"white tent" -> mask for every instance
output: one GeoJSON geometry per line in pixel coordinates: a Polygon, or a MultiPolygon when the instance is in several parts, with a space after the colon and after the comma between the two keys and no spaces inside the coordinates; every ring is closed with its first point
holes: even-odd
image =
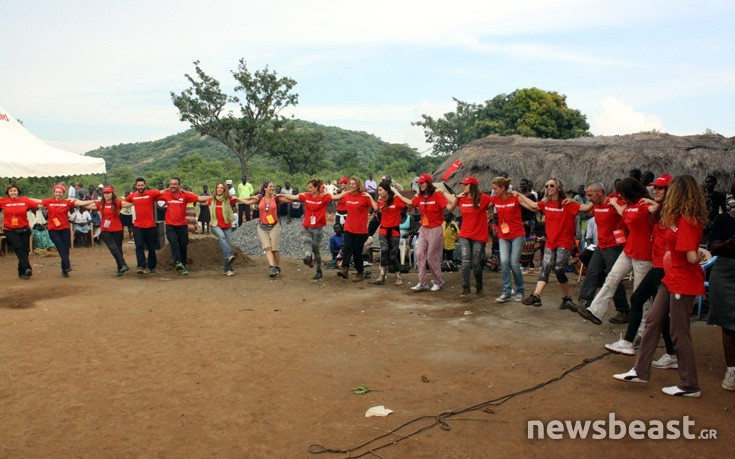
{"type": "Polygon", "coordinates": [[[106,171],[104,159],[84,156],[49,146],[28,131],[0,106],[0,177],[6,178],[45,177],[97,174],[104,174],[106,171]]]}

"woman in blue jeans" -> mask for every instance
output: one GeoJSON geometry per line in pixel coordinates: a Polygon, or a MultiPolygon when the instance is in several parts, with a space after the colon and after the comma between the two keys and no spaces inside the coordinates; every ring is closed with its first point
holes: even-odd
{"type": "Polygon", "coordinates": [[[210,201],[210,225],[211,231],[217,238],[224,257],[224,271],[227,276],[233,276],[232,264],[235,258],[231,245],[232,223],[235,219],[234,212],[231,207],[238,202],[249,205],[257,203],[260,195],[242,199],[231,197],[227,191],[224,183],[218,182],[215,187],[215,192],[210,201]]]}
{"type": "Polygon", "coordinates": [[[512,297],[517,301],[522,301],[525,292],[520,260],[521,254],[525,241],[525,232],[522,219],[521,207],[518,197],[510,195],[508,191],[511,181],[510,179],[498,176],[492,182],[493,194],[490,199],[497,213],[497,223],[499,242],[501,266],[501,275],[503,287],[503,292],[495,301],[499,303],[508,302],[512,297]],[[515,284],[515,297],[512,296],[512,284],[511,273],[515,284]]]}

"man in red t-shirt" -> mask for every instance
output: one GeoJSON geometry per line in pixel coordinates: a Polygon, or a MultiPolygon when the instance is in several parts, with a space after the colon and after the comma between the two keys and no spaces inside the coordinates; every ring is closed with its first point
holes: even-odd
{"type": "Polygon", "coordinates": [[[162,191],[147,189],[145,178],[137,178],[135,184],[135,192],[125,197],[125,201],[132,203],[135,209],[134,234],[135,247],[137,263],[137,274],[145,274],[147,265],[148,274],[154,274],[157,266],[156,250],[158,243],[158,232],[157,223],[155,217],[155,203],[162,191]],[[149,250],[147,260],[145,250],[149,250]]]}
{"type": "Polygon", "coordinates": [[[186,208],[187,204],[197,202],[208,202],[210,197],[206,196],[199,196],[193,193],[180,190],[180,178],[172,177],[169,183],[169,190],[163,192],[158,196],[158,200],[162,200],[166,202],[167,209],[165,218],[166,228],[166,235],[174,262],[176,268],[183,275],[189,274],[186,267],[187,259],[188,237],[188,225],[186,219],[186,208]]]}

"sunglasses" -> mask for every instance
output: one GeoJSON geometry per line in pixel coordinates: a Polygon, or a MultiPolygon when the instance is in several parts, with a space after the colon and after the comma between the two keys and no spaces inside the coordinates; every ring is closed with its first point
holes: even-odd
{"type": "Polygon", "coordinates": [[[553,184],[552,184],[546,184],[545,187],[548,188],[553,188],[557,186],[553,184]]]}

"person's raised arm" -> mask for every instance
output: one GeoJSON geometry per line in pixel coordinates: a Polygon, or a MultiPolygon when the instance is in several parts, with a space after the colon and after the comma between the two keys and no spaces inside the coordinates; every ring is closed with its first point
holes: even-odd
{"type": "Polygon", "coordinates": [[[405,197],[396,189],[396,188],[392,187],[391,188],[394,193],[395,197],[399,199],[408,205],[413,205],[412,200],[405,197]]]}
{"type": "Polygon", "coordinates": [[[74,204],[72,205],[75,207],[83,207],[85,208],[91,204],[94,204],[95,201],[91,200],[75,200],[74,204]]]}
{"type": "Polygon", "coordinates": [[[346,195],[347,191],[343,191],[340,193],[332,195],[332,201],[335,201],[339,200],[346,195]]]}
{"type": "Polygon", "coordinates": [[[292,202],[299,201],[299,195],[287,194],[280,194],[280,193],[275,196],[280,200],[284,200],[285,201],[292,202]]]}
{"type": "Polygon", "coordinates": [[[261,194],[256,194],[258,195],[251,196],[247,198],[236,198],[237,201],[247,205],[252,205],[257,204],[260,200],[262,196],[261,194]]]}
{"type": "Polygon", "coordinates": [[[512,190],[508,193],[517,197],[521,205],[531,211],[538,212],[539,208],[538,203],[530,199],[523,194],[515,190],[512,190]]]}
{"type": "Polygon", "coordinates": [[[369,199],[371,203],[371,208],[372,206],[373,210],[377,210],[378,208],[377,202],[373,199],[373,197],[367,192],[365,192],[364,191],[363,196],[365,196],[369,199]]]}
{"type": "Polygon", "coordinates": [[[611,197],[609,201],[611,205],[615,208],[618,213],[621,217],[626,206],[620,204],[617,198],[618,197],[611,197]]]}
{"type": "Polygon", "coordinates": [[[446,210],[453,211],[456,207],[458,202],[458,198],[464,196],[464,192],[463,192],[458,195],[454,195],[445,191],[443,191],[443,195],[444,195],[448,203],[446,209],[446,210]]]}

